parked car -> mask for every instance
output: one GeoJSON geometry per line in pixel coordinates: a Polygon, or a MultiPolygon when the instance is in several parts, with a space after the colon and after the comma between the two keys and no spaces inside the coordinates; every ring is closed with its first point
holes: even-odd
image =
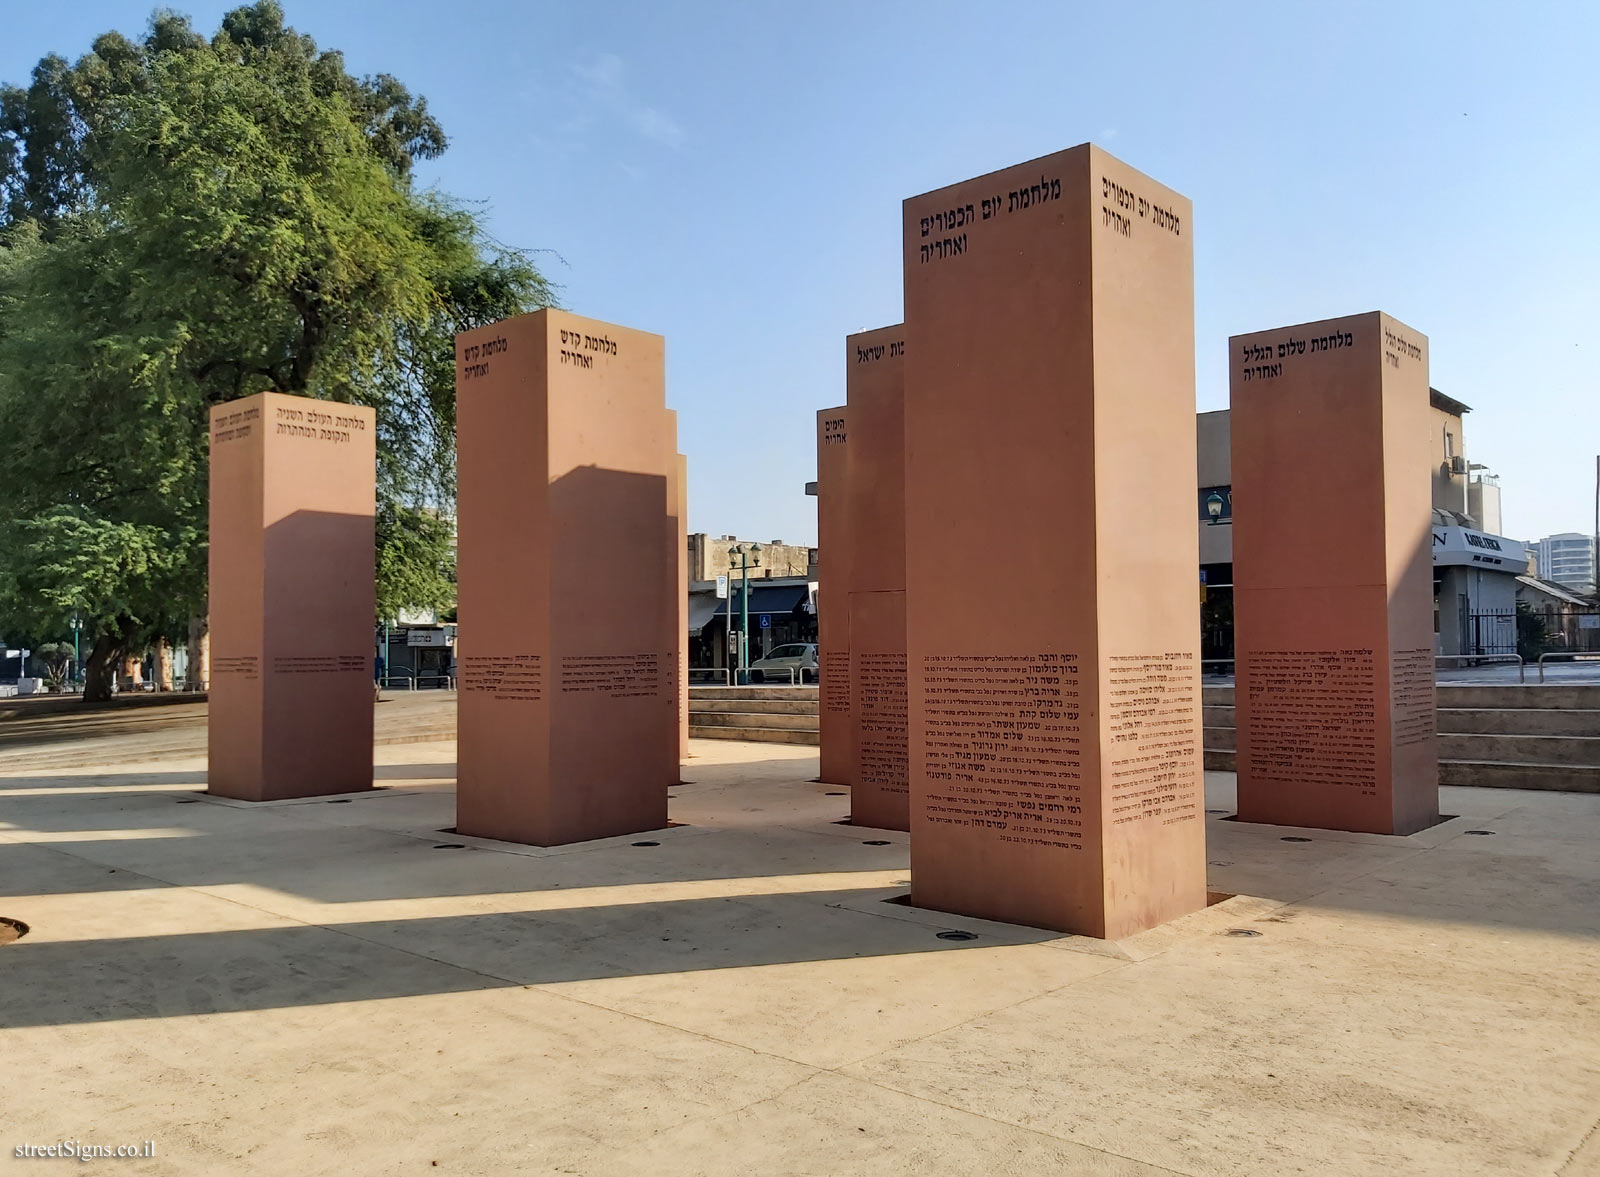
{"type": "Polygon", "coordinates": [[[778,647],[762,658],[751,663],[750,668],[752,682],[786,682],[797,681],[803,683],[816,682],[818,675],[818,646],[811,643],[794,643],[778,647]]]}

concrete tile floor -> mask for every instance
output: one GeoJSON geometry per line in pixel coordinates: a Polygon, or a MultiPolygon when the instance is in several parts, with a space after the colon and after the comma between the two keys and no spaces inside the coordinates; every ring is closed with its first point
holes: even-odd
{"type": "Polygon", "coordinates": [[[148,744],[77,741],[68,768],[50,768],[47,747],[0,755],[0,913],[32,924],[30,936],[0,951],[0,1164],[21,1144],[155,1142],[154,1158],[75,1165],[74,1171],[131,1173],[1034,1174],[1525,1174],[1600,1177],[1600,796],[1445,789],[1444,808],[1459,818],[1406,840],[1231,823],[1232,776],[1208,776],[1210,887],[1238,897],[1127,942],[1107,944],[891,905],[908,880],[905,836],[838,825],[849,800],[816,781],[815,750],[697,740],[672,804],[673,829],[573,848],[514,847],[453,835],[453,743],[379,746],[375,793],[253,807],[200,798],[204,760],[168,754],[153,733],[148,744]],[[939,940],[942,929],[975,930],[973,941],[939,940]]]}

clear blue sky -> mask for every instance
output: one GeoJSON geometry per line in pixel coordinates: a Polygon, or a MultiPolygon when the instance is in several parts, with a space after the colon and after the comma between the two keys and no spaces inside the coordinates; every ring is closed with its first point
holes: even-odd
{"type": "MultiPolygon", "coordinates": [[[[540,3],[419,0],[285,0],[290,23],[345,53],[353,71],[390,71],[427,97],[453,142],[424,178],[451,193],[485,203],[502,240],[541,250],[570,310],[666,335],[669,391],[690,461],[692,530],[814,542],[814,502],[800,492],[814,472],[814,411],[843,401],[844,334],[901,318],[899,211],[903,197],[1090,139],[1195,201],[1198,408],[1226,406],[1228,335],[1372,309],[1385,309],[1430,337],[1433,385],[1474,407],[1465,431],[1469,456],[1503,476],[1506,532],[1520,538],[1591,527],[1595,454],[1600,450],[1600,5],[1409,4],[729,3],[540,3]]],[[[144,0],[27,4],[3,5],[0,78],[19,82],[46,50],[77,57],[107,27],[139,33],[153,6],[144,0]]],[[[208,34],[231,3],[179,3],[208,34]]]]}

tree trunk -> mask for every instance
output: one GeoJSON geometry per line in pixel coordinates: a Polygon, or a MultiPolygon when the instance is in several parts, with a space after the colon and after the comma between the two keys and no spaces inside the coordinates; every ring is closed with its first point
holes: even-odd
{"type": "Polygon", "coordinates": [[[115,675],[120,662],[124,640],[116,635],[103,633],[97,637],[84,666],[84,679],[83,703],[108,702],[112,698],[115,675]]]}
{"type": "Polygon", "coordinates": [[[157,638],[154,650],[154,685],[157,692],[171,692],[174,688],[171,648],[166,638],[157,638]]]}
{"type": "Polygon", "coordinates": [[[141,688],[143,684],[141,657],[129,654],[122,659],[122,675],[124,687],[133,688],[141,688]]]}
{"type": "Polygon", "coordinates": [[[191,691],[203,691],[208,688],[210,668],[209,664],[210,642],[208,615],[195,613],[190,615],[189,622],[187,680],[187,689],[191,691]]]}

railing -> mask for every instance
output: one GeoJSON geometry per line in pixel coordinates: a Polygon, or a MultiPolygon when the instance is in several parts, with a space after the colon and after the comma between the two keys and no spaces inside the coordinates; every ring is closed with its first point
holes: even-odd
{"type": "Polygon", "coordinates": [[[778,676],[787,675],[791,686],[798,685],[803,681],[804,671],[799,668],[794,667],[772,668],[749,669],[743,672],[750,676],[749,682],[765,684],[769,681],[768,676],[778,676]]]}
{"type": "Polygon", "coordinates": [[[689,679],[692,684],[697,675],[704,676],[706,681],[723,680],[724,684],[730,687],[734,685],[734,671],[732,667],[693,667],[688,670],[689,679]]]}
{"type": "Polygon", "coordinates": [[[397,679],[405,684],[405,689],[412,690],[420,689],[423,683],[443,683],[445,689],[454,690],[457,686],[457,676],[445,674],[422,675],[413,670],[402,667],[386,671],[379,681],[379,685],[384,688],[392,687],[391,680],[397,679]]]}
{"type": "MultiPolygon", "coordinates": [[[[1525,665],[1522,656],[1515,654],[1463,654],[1461,655],[1435,655],[1436,674],[1439,668],[1439,663],[1464,661],[1476,665],[1495,663],[1513,663],[1517,666],[1519,682],[1525,682],[1525,665]]],[[[1222,665],[1232,668],[1236,659],[1201,659],[1202,674],[1208,673],[1203,669],[1207,666],[1222,665]]],[[[1572,658],[1572,654],[1556,654],[1557,657],[1572,658]]],[[[1542,665],[1544,657],[1540,658],[1542,682],[1542,665]]]]}
{"type": "Polygon", "coordinates": [[[1591,661],[1600,660],[1600,652],[1576,652],[1550,651],[1540,655],[1538,662],[1538,681],[1543,684],[1545,680],[1544,672],[1546,659],[1552,659],[1562,661],[1591,661]]]}
{"type": "Polygon", "coordinates": [[[1518,671],[1518,681],[1525,684],[1525,661],[1520,654],[1459,654],[1457,655],[1435,655],[1436,673],[1439,668],[1437,663],[1453,661],[1464,661],[1474,665],[1497,663],[1515,663],[1518,671]]]}

